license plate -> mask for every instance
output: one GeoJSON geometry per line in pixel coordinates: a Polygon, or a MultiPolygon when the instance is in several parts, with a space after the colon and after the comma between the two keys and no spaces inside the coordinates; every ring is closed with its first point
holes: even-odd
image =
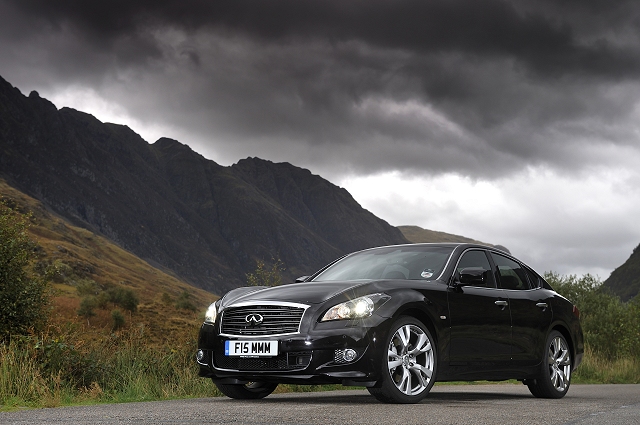
{"type": "Polygon", "coordinates": [[[278,341],[256,341],[234,340],[227,340],[225,343],[225,356],[249,356],[253,357],[260,356],[278,356],[278,341]]]}

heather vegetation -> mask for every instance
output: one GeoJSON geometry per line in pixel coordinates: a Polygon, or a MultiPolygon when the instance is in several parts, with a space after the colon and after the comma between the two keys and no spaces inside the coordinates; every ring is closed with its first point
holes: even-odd
{"type": "MultiPolygon", "coordinates": [[[[137,324],[119,330],[115,329],[96,340],[87,341],[79,324],[56,327],[49,327],[41,333],[16,337],[0,347],[0,404],[6,409],[18,406],[56,406],[65,404],[154,400],[171,398],[220,396],[210,381],[198,377],[193,357],[196,346],[197,325],[195,320],[193,325],[159,344],[151,344],[145,325],[137,324]]],[[[579,278],[548,275],[549,280],[562,292],[575,300],[582,312],[587,348],[584,362],[573,376],[574,383],[640,383],[640,361],[638,353],[638,303],[622,303],[601,289],[598,281],[589,276],[579,278]]],[[[279,391],[302,391],[332,389],[337,387],[280,386],[279,391]]]]}
{"type": "MultiPolygon", "coordinates": [[[[76,246],[55,244],[56,256],[52,255],[44,237],[35,244],[26,232],[30,225],[40,226],[39,235],[47,234],[42,227],[43,217],[35,218],[27,211],[6,203],[1,206],[0,225],[1,238],[0,264],[2,275],[0,291],[4,303],[20,303],[21,316],[13,314],[11,308],[2,309],[3,336],[0,345],[0,410],[24,406],[39,407],[83,403],[134,401],[190,397],[207,397],[221,395],[210,381],[198,377],[194,359],[200,312],[209,301],[182,285],[179,290],[164,282],[155,291],[139,283],[150,278],[131,281],[102,271],[102,265],[88,261],[76,246]],[[22,299],[18,294],[32,294],[22,299]]],[[[553,287],[579,307],[586,341],[585,360],[572,378],[575,383],[640,383],[640,304],[639,299],[623,302],[604,288],[599,280],[589,275],[579,278],[548,273],[545,277],[553,287]]],[[[246,276],[251,285],[275,285],[281,283],[282,262],[274,260],[272,264],[258,263],[255,271],[246,276]]],[[[278,391],[304,391],[337,388],[333,386],[283,386],[278,391]]],[[[130,278],[143,272],[144,268],[129,266],[130,278]]],[[[87,247],[96,241],[94,237],[83,236],[82,243],[87,247]]],[[[65,241],[73,240],[75,233],[68,232],[65,241]]],[[[116,269],[116,262],[103,270],[116,269]]]]}

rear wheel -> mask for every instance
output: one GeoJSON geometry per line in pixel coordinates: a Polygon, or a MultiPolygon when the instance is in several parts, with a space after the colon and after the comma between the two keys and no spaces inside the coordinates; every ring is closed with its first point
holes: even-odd
{"type": "Polygon", "coordinates": [[[236,399],[260,399],[265,397],[272,393],[277,388],[278,384],[262,382],[249,382],[245,384],[225,384],[214,382],[215,384],[222,393],[228,397],[236,399]]]}
{"type": "Polygon", "coordinates": [[[563,398],[569,389],[572,364],[571,354],[567,341],[560,332],[554,331],[549,334],[547,339],[545,352],[542,364],[542,369],[539,376],[534,380],[527,383],[529,390],[535,397],[542,398],[563,398]]]}
{"type": "Polygon", "coordinates": [[[375,387],[368,388],[369,392],[380,401],[390,403],[416,403],[422,400],[428,393],[434,384],[437,363],[435,342],[425,325],[418,320],[410,317],[400,317],[391,327],[383,355],[383,370],[381,371],[382,377],[375,387]]]}

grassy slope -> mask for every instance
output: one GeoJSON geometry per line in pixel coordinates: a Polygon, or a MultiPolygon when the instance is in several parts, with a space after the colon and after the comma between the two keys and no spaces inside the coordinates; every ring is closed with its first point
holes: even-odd
{"type": "Polygon", "coordinates": [[[47,265],[56,265],[59,271],[52,285],[52,299],[51,326],[76,326],[91,339],[110,333],[112,324],[111,313],[114,305],[104,310],[96,309],[96,315],[90,319],[90,325],[77,314],[81,298],[76,289],[80,282],[95,281],[98,288],[116,284],[134,291],[140,301],[137,312],[131,314],[125,313],[126,327],[144,325],[145,334],[151,337],[151,342],[160,343],[178,335],[182,335],[192,329],[195,335],[201,321],[200,316],[208,304],[217,299],[215,295],[194,287],[163,271],[156,268],[106,239],[85,229],[74,226],[47,211],[41,203],[0,181],[0,198],[15,202],[20,212],[31,212],[33,216],[30,232],[38,247],[39,263],[47,265]],[[189,293],[191,302],[197,307],[197,312],[176,309],[173,303],[162,302],[164,292],[174,301],[183,292],[189,293]]]}
{"type": "Polygon", "coordinates": [[[413,243],[446,243],[450,242],[459,243],[478,243],[488,245],[473,239],[438,231],[429,230],[416,226],[398,226],[398,227],[406,238],[413,243]]]}

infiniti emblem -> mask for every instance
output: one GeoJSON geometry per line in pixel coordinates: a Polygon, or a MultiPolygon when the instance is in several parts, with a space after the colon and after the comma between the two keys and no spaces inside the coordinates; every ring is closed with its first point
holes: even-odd
{"type": "Polygon", "coordinates": [[[245,321],[251,326],[257,326],[263,323],[263,316],[257,313],[252,313],[254,314],[250,314],[245,317],[245,321]]]}

